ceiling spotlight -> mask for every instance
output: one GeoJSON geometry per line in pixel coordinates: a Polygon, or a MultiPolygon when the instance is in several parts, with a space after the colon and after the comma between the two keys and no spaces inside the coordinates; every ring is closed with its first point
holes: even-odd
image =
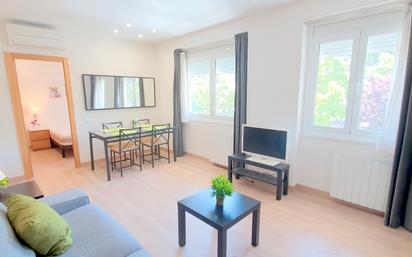
{"type": "Polygon", "coordinates": [[[119,33],[119,31],[120,30],[116,29],[113,31],[115,34],[119,33]]]}
{"type": "Polygon", "coordinates": [[[154,33],[158,31],[156,29],[152,29],[153,34],[154,33]]]}
{"type": "Polygon", "coordinates": [[[139,34],[138,37],[141,38],[144,36],[141,34],[139,34]]]}
{"type": "Polygon", "coordinates": [[[126,27],[131,28],[132,26],[132,24],[128,23],[127,22],[126,27]]]}

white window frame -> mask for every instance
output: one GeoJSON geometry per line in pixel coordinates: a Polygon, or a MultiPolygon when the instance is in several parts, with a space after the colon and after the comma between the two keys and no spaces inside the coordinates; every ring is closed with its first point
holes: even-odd
{"type": "Polygon", "coordinates": [[[400,75],[404,61],[401,53],[406,49],[406,43],[404,30],[404,22],[402,18],[406,11],[389,14],[381,14],[388,18],[388,23],[377,27],[375,21],[382,18],[380,15],[374,18],[367,17],[363,20],[345,20],[324,26],[323,31],[316,33],[316,28],[324,25],[312,24],[307,27],[308,33],[306,48],[306,62],[302,117],[302,130],[303,134],[314,136],[365,142],[370,143],[376,143],[380,135],[380,131],[367,131],[357,129],[359,113],[360,98],[363,80],[365,59],[368,42],[368,37],[396,32],[399,36],[395,62],[394,75],[394,81],[392,81],[392,88],[404,85],[395,78],[400,75]],[[346,115],[344,128],[316,127],[314,123],[315,104],[320,48],[320,44],[331,42],[341,41],[342,40],[353,40],[352,53],[346,111],[346,115]]]}
{"type": "Polygon", "coordinates": [[[189,68],[190,63],[203,62],[209,62],[209,81],[210,103],[210,115],[195,114],[190,112],[191,99],[190,98],[191,92],[190,94],[191,87],[190,89],[189,78],[187,81],[187,94],[188,110],[187,110],[189,121],[203,121],[208,122],[229,123],[233,123],[233,116],[231,117],[216,115],[216,60],[219,59],[226,58],[235,57],[234,46],[235,48],[234,42],[230,41],[216,45],[212,45],[193,49],[187,51],[186,61],[187,63],[187,78],[188,78],[189,74],[189,68]]]}
{"type": "Polygon", "coordinates": [[[385,34],[389,34],[394,32],[398,33],[398,42],[396,50],[395,60],[394,67],[391,84],[392,84],[391,91],[394,90],[394,87],[402,87],[403,84],[396,83],[396,77],[400,75],[399,69],[401,69],[400,65],[401,59],[400,57],[402,41],[402,33],[401,29],[402,25],[399,25],[400,27],[395,28],[392,26],[377,28],[368,28],[362,32],[362,36],[360,43],[360,51],[358,56],[359,60],[357,69],[356,73],[357,79],[355,86],[356,91],[354,94],[353,110],[357,110],[353,114],[351,121],[351,124],[355,127],[351,129],[351,133],[357,137],[364,138],[369,138],[373,140],[379,137],[381,131],[365,130],[361,130],[357,128],[360,111],[360,101],[362,90],[363,80],[368,43],[369,37],[385,34]]]}

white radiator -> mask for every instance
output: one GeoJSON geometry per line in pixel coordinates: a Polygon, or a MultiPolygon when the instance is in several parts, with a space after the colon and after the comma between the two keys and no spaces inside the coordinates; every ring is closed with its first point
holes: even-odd
{"type": "Polygon", "coordinates": [[[332,165],[332,170],[330,196],[342,200],[349,202],[372,209],[380,211],[385,211],[389,183],[390,177],[391,165],[388,163],[361,157],[338,154],[333,156],[332,165]]]}

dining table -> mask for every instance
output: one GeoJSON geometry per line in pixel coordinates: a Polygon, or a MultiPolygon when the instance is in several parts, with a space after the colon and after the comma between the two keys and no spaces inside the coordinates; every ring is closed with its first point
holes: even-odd
{"type": "MultiPolygon", "coordinates": [[[[152,129],[152,125],[141,125],[141,133],[138,134],[134,133],[127,137],[126,138],[123,134],[121,138],[120,135],[119,137],[121,128],[115,128],[105,129],[93,131],[89,131],[90,158],[91,162],[91,170],[95,169],[94,151],[93,140],[95,139],[103,141],[105,156],[105,160],[107,180],[111,181],[110,162],[108,144],[114,142],[119,142],[120,138],[124,140],[128,140],[140,137],[142,138],[154,135],[158,135],[166,133],[171,133],[173,136],[175,131],[173,127],[157,128],[154,130],[152,129]]],[[[173,142],[173,157],[175,163],[176,161],[176,156],[175,145],[173,142]]]]}

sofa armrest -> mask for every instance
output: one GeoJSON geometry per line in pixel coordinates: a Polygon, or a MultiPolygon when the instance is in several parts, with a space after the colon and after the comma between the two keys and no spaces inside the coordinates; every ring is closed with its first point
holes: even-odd
{"type": "Polygon", "coordinates": [[[69,212],[82,206],[89,204],[90,202],[88,195],[84,192],[78,189],[71,190],[52,195],[44,197],[40,201],[44,202],[52,208],[61,215],[65,213],[69,212]]]}

